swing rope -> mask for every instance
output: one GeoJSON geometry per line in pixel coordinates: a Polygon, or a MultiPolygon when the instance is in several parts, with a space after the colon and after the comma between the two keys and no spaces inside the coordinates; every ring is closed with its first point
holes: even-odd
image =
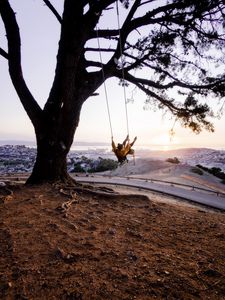
{"type": "Polygon", "coordinates": [[[109,106],[108,94],[106,86],[106,81],[105,74],[103,66],[102,53],[101,55],[100,44],[98,30],[99,30],[97,26],[97,31],[96,29],[97,34],[97,38],[99,53],[100,61],[102,69],[102,73],[104,89],[106,102],[107,107],[107,111],[108,115],[109,123],[111,134],[111,138],[113,138],[113,132],[112,127],[111,116],[109,106]]]}
{"type": "Polygon", "coordinates": [[[129,137],[129,121],[128,116],[127,101],[126,90],[125,83],[124,66],[124,62],[122,58],[122,41],[121,37],[120,22],[119,9],[118,0],[116,2],[117,21],[119,36],[119,42],[120,54],[122,62],[122,66],[121,70],[122,72],[123,86],[124,102],[126,115],[126,119],[127,133],[129,137]]]}
{"type": "MultiPolygon", "coordinates": [[[[119,9],[118,0],[116,2],[117,21],[119,36],[119,44],[120,54],[122,62],[122,65],[121,72],[122,70],[123,87],[124,102],[125,108],[126,120],[127,134],[129,138],[129,121],[128,117],[127,100],[125,82],[124,67],[122,57],[122,43],[120,27],[120,20],[119,9]]],[[[99,53],[99,56],[102,69],[102,73],[105,96],[107,108],[107,110],[109,122],[111,134],[111,137],[113,137],[113,134],[111,117],[109,105],[108,94],[106,84],[105,71],[104,73],[103,63],[100,45],[99,35],[98,33],[99,29],[97,26],[96,30],[99,53]]]]}
{"type": "MultiPolygon", "coordinates": [[[[116,0],[116,5],[117,17],[117,21],[119,36],[119,43],[120,53],[122,64],[121,72],[122,70],[123,87],[124,101],[126,116],[126,121],[127,129],[128,141],[129,139],[129,122],[128,115],[127,100],[126,91],[125,80],[124,67],[124,63],[122,51],[122,43],[120,25],[120,20],[119,9],[118,0],[116,0]]],[[[135,153],[133,153],[133,162],[135,166],[135,153]]]]}

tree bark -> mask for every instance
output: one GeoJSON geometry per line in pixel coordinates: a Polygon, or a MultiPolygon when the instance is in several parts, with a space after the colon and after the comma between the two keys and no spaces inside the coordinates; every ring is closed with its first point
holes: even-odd
{"type": "Polygon", "coordinates": [[[68,146],[65,145],[63,141],[56,140],[54,141],[51,140],[51,134],[49,137],[45,133],[45,137],[42,139],[40,134],[37,134],[37,153],[36,160],[31,176],[27,179],[27,184],[39,184],[45,182],[53,182],[58,181],[67,182],[71,179],[67,171],[67,162],[68,146]]]}
{"type": "Polygon", "coordinates": [[[44,111],[45,116],[41,122],[41,126],[35,128],[36,137],[37,145],[37,152],[36,161],[31,175],[26,182],[29,184],[38,184],[46,182],[53,182],[57,181],[66,182],[71,182],[72,180],[68,173],[67,168],[67,155],[73,142],[74,135],[79,123],[80,112],[82,104],[78,102],[74,110],[64,114],[62,113],[63,109],[62,107],[59,111],[44,111]]]}

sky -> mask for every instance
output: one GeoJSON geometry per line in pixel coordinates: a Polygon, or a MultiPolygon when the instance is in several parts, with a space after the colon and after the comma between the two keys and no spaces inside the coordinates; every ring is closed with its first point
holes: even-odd
{"type": "MultiPolygon", "coordinates": [[[[41,0],[19,0],[21,1],[11,0],[10,2],[15,12],[18,23],[20,27],[23,71],[25,79],[30,90],[41,107],[43,107],[48,96],[54,76],[57,50],[60,31],[60,27],[58,22],[54,16],[41,0]]],[[[154,149],[161,149],[165,150],[169,149],[187,147],[204,147],[225,149],[225,141],[224,137],[225,125],[225,116],[214,120],[215,132],[211,133],[204,131],[197,135],[187,129],[182,128],[177,122],[174,126],[175,136],[171,139],[168,133],[173,126],[175,121],[161,112],[156,112],[151,109],[144,109],[144,103],[146,96],[141,92],[133,89],[130,85],[126,90],[127,99],[133,99],[127,105],[130,138],[138,137],[136,144],[138,146],[145,146],[154,149]]],[[[0,56],[0,101],[1,105],[0,114],[0,141],[5,140],[30,141],[35,141],[35,135],[32,125],[23,108],[15,91],[8,74],[7,60],[0,56]]],[[[80,122],[74,138],[75,143],[79,141],[92,143],[97,142],[111,143],[111,134],[104,90],[103,86],[98,90],[99,96],[91,97],[84,103],[81,113],[80,122]]],[[[125,138],[127,133],[125,104],[124,103],[124,90],[118,83],[118,79],[111,79],[106,81],[106,85],[112,126],[114,139],[119,142],[125,138]]],[[[0,19],[0,48],[7,49],[4,27],[0,19]]],[[[53,3],[60,13],[62,9],[62,0],[54,0],[53,3]]],[[[105,24],[99,24],[100,27],[105,24]]]]}

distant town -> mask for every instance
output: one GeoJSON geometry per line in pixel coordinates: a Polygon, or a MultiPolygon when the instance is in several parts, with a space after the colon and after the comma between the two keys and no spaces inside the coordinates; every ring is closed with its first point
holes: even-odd
{"type": "MultiPolygon", "coordinates": [[[[225,172],[225,151],[205,148],[188,148],[184,149],[181,149],[166,151],[136,150],[136,159],[149,157],[148,158],[160,160],[165,160],[171,157],[177,157],[180,163],[185,163],[192,166],[195,166],[199,164],[205,167],[211,168],[213,167],[221,169],[221,171],[225,172]]],[[[99,172],[115,169],[118,165],[115,157],[109,147],[97,145],[97,147],[89,147],[81,149],[69,151],[67,159],[68,172],[86,172],[84,173],[99,172]]],[[[35,163],[36,153],[36,147],[28,147],[24,145],[4,145],[0,147],[0,174],[13,173],[18,173],[31,172],[35,163]]]]}
{"type": "MultiPolygon", "coordinates": [[[[102,171],[116,168],[117,166],[116,160],[113,158],[113,154],[104,149],[97,150],[93,149],[94,150],[76,151],[71,151],[68,156],[67,160],[68,172],[98,172],[102,171]]],[[[31,148],[24,145],[5,145],[0,147],[0,174],[11,173],[18,173],[31,172],[33,168],[35,162],[36,154],[36,148],[31,148]]]]}

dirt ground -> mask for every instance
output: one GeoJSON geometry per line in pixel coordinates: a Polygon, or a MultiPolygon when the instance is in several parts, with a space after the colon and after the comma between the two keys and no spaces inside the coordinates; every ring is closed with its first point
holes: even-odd
{"type": "Polygon", "coordinates": [[[80,187],[76,188],[56,185],[26,186],[19,184],[0,188],[0,299],[117,299],[225,299],[225,213],[185,203],[180,204],[171,197],[150,193],[148,197],[144,195],[118,193],[107,188],[80,187]]]}

